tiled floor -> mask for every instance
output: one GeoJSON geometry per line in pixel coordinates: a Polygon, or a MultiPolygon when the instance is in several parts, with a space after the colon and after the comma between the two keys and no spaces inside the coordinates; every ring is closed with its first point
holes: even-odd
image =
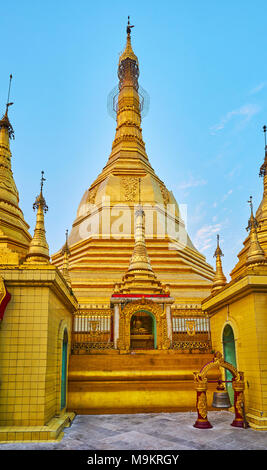
{"type": "Polygon", "coordinates": [[[65,429],[64,436],[60,442],[52,443],[32,443],[0,444],[0,450],[22,450],[26,449],[49,450],[169,450],[247,450],[267,450],[267,432],[250,429],[234,428],[230,425],[233,420],[233,414],[226,411],[222,412],[209,412],[208,418],[212,425],[213,429],[200,430],[193,427],[197,414],[192,412],[182,413],[172,413],[121,415],[82,415],[76,416],[71,427],[65,429]]]}

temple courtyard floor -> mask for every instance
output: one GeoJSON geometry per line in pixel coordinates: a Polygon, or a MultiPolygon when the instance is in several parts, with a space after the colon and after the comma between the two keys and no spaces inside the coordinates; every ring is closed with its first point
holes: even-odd
{"type": "Polygon", "coordinates": [[[227,411],[208,412],[208,419],[214,428],[203,430],[194,428],[193,425],[196,419],[196,412],[172,413],[152,413],[125,415],[77,415],[69,428],[65,428],[63,438],[56,442],[37,442],[0,444],[0,451],[7,450],[267,450],[267,431],[257,431],[250,428],[235,428],[231,426],[234,415],[227,411]]]}

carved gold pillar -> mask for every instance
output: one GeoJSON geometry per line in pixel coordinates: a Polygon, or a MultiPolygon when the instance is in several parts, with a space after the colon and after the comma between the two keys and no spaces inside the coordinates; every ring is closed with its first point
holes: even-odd
{"type": "Polygon", "coordinates": [[[213,427],[210,423],[207,418],[207,400],[206,393],[208,384],[206,378],[205,380],[197,382],[196,383],[196,387],[197,395],[196,404],[198,416],[196,421],[194,425],[195,428],[204,429],[208,429],[213,427]]]}
{"type": "Polygon", "coordinates": [[[113,325],[114,331],[114,336],[113,334],[114,340],[114,348],[117,349],[117,343],[119,336],[119,319],[120,315],[119,310],[119,304],[115,304],[114,307],[114,327],[113,325]]]}
{"type": "Polygon", "coordinates": [[[172,345],[172,328],[171,311],[171,305],[167,304],[166,307],[166,315],[167,327],[167,331],[168,337],[170,341],[170,348],[172,345]]]}
{"type": "Polygon", "coordinates": [[[232,421],[231,426],[236,427],[243,427],[244,425],[243,407],[244,399],[244,393],[245,385],[243,380],[238,381],[234,380],[233,379],[232,384],[234,392],[234,400],[235,418],[233,422],[232,421]]]}

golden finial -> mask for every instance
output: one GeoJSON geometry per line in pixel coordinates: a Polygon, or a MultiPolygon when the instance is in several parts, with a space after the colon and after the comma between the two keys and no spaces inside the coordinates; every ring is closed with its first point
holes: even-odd
{"type": "Polygon", "coordinates": [[[45,180],[44,176],[44,172],[42,170],[41,175],[41,188],[40,193],[37,197],[33,206],[33,210],[37,209],[36,222],[34,233],[34,235],[30,243],[29,249],[28,253],[26,257],[26,262],[31,264],[38,263],[48,263],[50,258],[49,253],[49,249],[45,234],[44,216],[44,212],[47,212],[48,208],[46,204],[45,200],[43,196],[43,184],[45,180]]]}
{"type": "Polygon", "coordinates": [[[48,207],[44,198],[43,193],[43,185],[46,180],[44,177],[44,171],[41,171],[40,189],[40,193],[39,196],[37,196],[35,201],[33,205],[33,208],[34,210],[39,208],[39,206],[42,206],[43,211],[45,214],[48,210],[48,207]]]}
{"type": "Polygon", "coordinates": [[[0,121],[0,129],[2,128],[6,128],[8,133],[9,138],[15,139],[14,138],[14,131],[12,126],[9,120],[8,115],[8,110],[9,106],[13,105],[14,103],[9,101],[10,97],[11,84],[12,78],[12,74],[10,74],[9,84],[8,91],[7,101],[6,106],[6,110],[4,115],[0,121]]]}
{"type": "Polygon", "coordinates": [[[264,162],[261,166],[260,169],[259,176],[264,177],[266,175],[267,159],[267,151],[266,138],[266,134],[267,128],[265,124],[263,127],[264,139],[265,157],[264,162]]]}
{"type": "Polygon", "coordinates": [[[128,16],[128,21],[126,31],[128,36],[129,35],[130,37],[131,33],[131,29],[135,26],[134,25],[130,25],[130,16],[128,16]]]}
{"type": "Polygon", "coordinates": [[[8,107],[14,104],[13,102],[9,102],[10,97],[11,83],[13,77],[11,73],[10,75],[9,86],[8,90],[8,94],[6,106],[6,113],[7,115],[8,107]]]}
{"type": "Polygon", "coordinates": [[[138,64],[138,60],[132,49],[131,42],[131,30],[134,26],[135,25],[130,25],[130,18],[128,15],[128,21],[126,29],[127,34],[127,38],[126,47],[124,51],[121,55],[119,60],[119,64],[120,66],[121,62],[127,59],[130,59],[136,62],[137,66],[138,64]]]}
{"type": "Polygon", "coordinates": [[[250,196],[249,200],[247,202],[249,203],[250,207],[251,213],[250,217],[248,221],[248,225],[246,229],[247,231],[251,229],[252,227],[256,228],[258,227],[258,223],[256,219],[253,214],[253,207],[252,196],[250,196]]]}
{"type": "Polygon", "coordinates": [[[69,256],[70,252],[68,244],[68,229],[66,229],[65,236],[66,240],[64,245],[61,251],[62,255],[63,254],[67,253],[69,256]]]}
{"type": "Polygon", "coordinates": [[[141,179],[139,177],[139,204],[137,209],[135,213],[136,220],[135,225],[135,244],[133,252],[128,271],[135,270],[145,270],[152,271],[152,269],[147,251],[145,239],[145,214],[141,205],[141,194],[140,183],[141,179]]]}
{"type": "Polygon", "coordinates": [[[215,257],[219,255],[220,256],[224,256],[224,254],[223,254],[219,244],[219,234],[217,234],[217,247],[213,256],[215,257]]]}
{"type": "Polygon", "coordinates": [[[256,219],[253,214],[253,206],[252,197],[251,195],[249,199],[247,202],[249,203],[251,212],[250,218],[248,222],[247,232],[249,230],[250,230],[249,241],[249,248],[247,256],[247,264],[250,264],[258,262],[262,262],[266,260],[264,252],[259,243],[258,238],[257,231],[258,223],[256,219]]]}
{"type": "Polygon", "coordinates": [[[212,293],[213,293],[217,290],[220,289],[225,286],[227,281],[222,268],[221,257],[224,256],[220,247],[219,242],[219,234],[217,234],[217,246],[214,255],[215,258],[216,256],[216,270],[215,275],[213,281],[212,293]]]}
{"type": "Polygon", "coordinates": [[[62,273],[69,287],[71,287],[71,280],[69,272],[69,260],[70,252],[68,244],[68,230],[66,230],[65,237],[66,235],[66,240],[61,252],[64,256],[63,258],[62,273]]]}

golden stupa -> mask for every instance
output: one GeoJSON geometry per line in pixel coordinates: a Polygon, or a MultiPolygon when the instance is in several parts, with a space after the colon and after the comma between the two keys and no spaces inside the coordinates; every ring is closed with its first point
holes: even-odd
{"type": "Polygon", "coordinates": [[[176,409],[187,409],[195,403],[195,397],[192,389],[192,371],[204,360],[210,358],[211,347],[207,320],[201,309],[201,301],[210,294],[215,273],[204,257],[194,246],[188,235],[175,198],[152,168],[146,152],[141,126],[141,115],[143,99],[139,87],[139,62],[132,49],[131,38],[132,25],[128,21],[126,47],[119,59],[118,72],[119,84],[118,91],[113,100],[117,118],[117,126],[110,156],[102,171],[82,197],[72,229],[67,240],[68,256],[64,247],[52,256],[52,263],[62,271],[66,270],[66,258],[68,269],[68,280],[79,304],[73,324],[72,352],[69,368],[69,408],[79,413],[129,411],[176,409]]]}
{"type": "MultiPolygon", "coordinates": [[[[179,207],[173,195],[156,174],[149,161],[143,139],[141,125],[141,107],[138,89],[139,65],[131,44],[131,25],[127,25],[127,42],[125,50],[120,56],[118,69],[119,91],[117,98],[117,126],[110,156],[104,168],[82,197],[68,240],[70,253],[69,262],[69,272],[73,290],[81,306],[85,308],[101,305],[109,305],[115,282],[119,282],[127,269],[134,245],[134,231],[135,219],[134,215],[140,193],[142,206],[146,216],[146,244],[152,267],[163,284],[169,284],[172,295],[175,299],[175,306],[182,308],[188,305],[200,306],[201,300],[209,295],[214,274],[212,267],[207,263],[204,256],[195,248],[186,231],[184,222],[181,217],[179,207]]],[[[63,255],[61,249],[52,256],[52,263],[61,268],[63,264],[63,255]]]]}
{"type": "Polygon", "coordinates": [[[118,71],[119,87],[112,99],[117,118],[116,132],[109,158],[102,171],[83,196],[70,234],[59,251],[50,258],[44,216],[48,208],[43,194],[44,172],[41,177],[41,189],[33,205],[37,212],[34,233],[30,234],[19,204],[19,197],[11,167],[10,139],[14,133],[9,118],[9,93],[5,112],[0,123],[0,442],[61,439],[63,428],[71,423],[76,413],[118,413],[197,410],[198,418],[194,426],[204,429],[211,426],[206,417],[218,379],[224,379],[235,413],[234,426],[241,427],[247,420],[250,426],[259,430],[267,430],[266,332],[267,282],[267,153],[265,125],[265,158],[260,170],[264,185],[262,201],[254,218],[252,196],[248,201],[250,205],[249,232],[228,283],[223,272],[222,253],[217,234],[216,267],[215,272],[190,241],[177,201],[155,173],[148,159],[142,135],[141,119],[144,97],[138,83],[139,64],[131,44],[131,26],[128,19],[126,48],[120,57],[118,71]]]}

